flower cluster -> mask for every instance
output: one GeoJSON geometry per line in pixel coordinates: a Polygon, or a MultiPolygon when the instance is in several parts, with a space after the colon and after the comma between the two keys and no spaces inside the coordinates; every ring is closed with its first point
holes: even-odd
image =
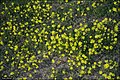
{"type": "Polygon", "coordinates": [[[24,2],[21,0],[19,4],[15,1],[2,2],[1,6],[2,8],[0,11],[1,22],[0,27],[0,78],[9,78],[32,79],[36,78],[45,79],[60,79],[60,78],[64,79],[85,78],[91,78],[91,75],[95,77],[91,79],[100,79],[98,78],[107,79],[120,79],[120,77],[117,72],[119,68],[119,62],[115,58],[110,58],[115,55],[119,55],[118,51],[113,49],[115,49],[118,42],[118,34],[119,28],[118,30],[120,24],[119,19],[113,17],[119,16],[118,12],[120,11],[119,6],[118,8],[119,1],[114,1],[112,2],[100,0],[93,2],[92,1],[88,2],[84,0],[80,1],[72,1],[68,0],[54,1],[56,2],[46,0],[42,1],[36,0],[32,0],[24,2]],[[106,10],[106,4],[108,4],[111,3],[108,8],[106,10]],[[107,13],[109,15],[104,15],[107,13]]]}

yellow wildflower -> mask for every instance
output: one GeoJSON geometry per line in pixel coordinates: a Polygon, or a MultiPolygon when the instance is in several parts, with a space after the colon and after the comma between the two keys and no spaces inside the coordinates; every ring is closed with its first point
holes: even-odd
{"type": "Polygon", "coordinates": [[[109,68],[109,64],[107,63],[105,64],[104,65],[105,70],[106,69],[109,68]]]}

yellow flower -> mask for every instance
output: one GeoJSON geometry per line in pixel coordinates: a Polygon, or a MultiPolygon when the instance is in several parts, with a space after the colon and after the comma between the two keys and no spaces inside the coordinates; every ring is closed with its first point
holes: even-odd
{"type": "Polygon", "coordinates": [[[114,1],[114,5],[116,5],[118,3],[114,1]]]}
{"type": "Polygon", "coordinates": [[[68,2],[68,0],[65,0],[65,2],[68,2]]]}
{"type": "Polygon", "coordinates": [[[77,65],[80,66],[81,64],[82,63],[78,62],[77,65]]]}
{"type": "Polygon", "coordinates": [[[88,74],[91,74],[91,70],[88,70],[88,74]]]}
{"type": "Polygon", "coordinates": [[[80,4],[80,1],[77,1],[77,4],[80,4]]]}
{"type": "Polygon", "coordinates": [[[101,75],[106,78],[107,76],[108,75],[104,73],[104,74],[101,75]]]}
{"type": "Polygon", "coordinates": [[[4,75],[4,78],[8,76],[6,75],[4,75]]]}
{"type": "Polygon", "coordinates": [[[61,28],[60,30],[59,28],[59,32],[62,32],[61,28]]]}
{"type": "Polygon", "coordinates": [[[115,24],[114,31],[118,32],[118,26],[116,25],[115,24]]]}
{"type": "Polygon", "coordinates": [[[90,40],[92,37],[93,36],[89,36],[90,40]]]}
{"type": "Polygon", "coordinates": [[[66,34],[62,34],[61,37],[64,38],[66,37],[66,34]]]}
{"type": "Polygon", "coordinates": [[[57,39],[59,38],[58,34],[54,37],[57,39]]]}
{"type": "Polygon", "coordinates": [[[49,42],[45,42],[47,43],[44,45],[48,46],[49,44],[49,42]]]}
{"type": "Polygon", "coordinates": [[[29,74],[29,77],[32,77],[32,74],[29,74]]]}
{"type": "Polygon", "coordinates": [[[114,38],[114,42],[117,42],[117,38],[114,38]]]}
{"type": "Polygon", "coordinates": [[[21,79],[26,80],[27,80],[27,77],[24,77],[21,79]]]}
{"type": "Polygon", "coordinates": [[[74,46],[72,46],[72,50],[75,50],[77,48],[74,46]]]}
{"type": "Polygon", "coordinates": [[[64,49],[60,46],[59,48],[58,46],[59,50],[60,50],[64,49]]]}
{"type": "Polygon", "coordinates": [[[120,78],[120,76],[117,76],[117,79],[119,80],[120,78]]]}
{"type": "Polygon", "coordinates": [[[86,73],[85,72],[85,71],[81,70],[80,72],[80,76],[81,76],[86,73]]]}
{"type": "Polygon", "coordinates": [[[52,20],[51,23],[54,23],[54,20],[52,20]]]}
{"type": "Polygon", "coordinates": [[[38,50],[38,54],[42,53],[40,52],[42,51],[38,50]]]}
{"type": "Polygon", "coordinates": [[[64,80],[68,80],[68,78],[64,78],[64,80]]]}
{"type": "Polygon", "coordinates": [[[25,22],[25,25],[28,25],[28,22],[25,22]]]}
{"type": "Polygon", "coordinates": [[[71,61],[72,60],[68,59],[67,62],[70,63],[71,61]]]}
{"type": "Polygon", "coordinates": [[[107,51],[109,48],[109,46],[103,46],[107,51]]]}
{"type": "Polygon", "coordinates": [[[95,40],[91,39],[90,43],[95,43],[95,40]]]}
{"type": "Polygon", "coordinates": [[[74,79],[70,76],[69,79],[70,80],[74,79]]]}
{"type": "Polygon", "coordinates": [[[84,24],[81,23],[78,25],[82,26],[84,24]]]}
{"type": "Polygon", "coordinates": [[[5,54],[8,54],[8,51],[5,51],[5,54]]]}
{"type": "Polygon", "coordinates": [[[108,11],[111,12],[111,10],[108,11]]]}
{"type": "Polygon", "coordinates": [[[88,8],[87,6],[86,10],[90,10],[89,6],[88,8]]]}
{"type": "Polygon", "coordinates": [[[83,58],[87,58],[87,56],[83,54],[82,55],[83,58]]]}
{"type": "Polygon", "coordinates": [[[4,68],[4,66],[0,66],[0,70],[1,72],[4,68]]]}
{"type": "Polygon", "coordinates": [[[92,5],[92,7],[96,8],[94,7],[96,7],[95,4],[96,4],[95,1],[92,5]]]}
{"type": "Polygon", "coordinates": [[[95,69],[97,67],[94,65],[92,65],[92,68],[95,69]]]}
{"type": "Polygon", "coordinates": [[[64,17],[60,20],[64,21],[66,19],[64,17]]]}
{"type": "Polygon", "coordinates": [[[62,29],[63,31],[65,28],[65,26],[63,26],[62,29]]]}
{"type": "Polygon", "coordinates": [[[110,79],[111,79],[111,76],[108,76],[105,78],[110,79]]]}
{"type": "Polygon", "coordinates": [[[70,29],[73,27],[71,26],[66,27],[69,29],[70,29]]]}
{"type": "Polygon", "coordinates": [[[51,48],[50,44],[48,47],[48,50],[52,49],[51,48]]]}
{"type": "Polygon", "coordinates": [[[84,35],[87,33],[83,32],[83,36],[84,35]]]}
{"type": "Polygon", "coordinates": [[[70,53],[73,53],[72,49],[71,51],[70,49],[70,53]]]}
{"type": "Polygon", "coordinates": [[[73,70],[73,68],[74,67],[70,66],[70,70],[73,70]]]}
{"type": "Polygon", "coordinates": [[[15,45],[14,47],[14,51],[16,51],[18,49],[18,45],[15,45]]]}
{"type": "Polygon", "coordinates": [[[86,25],[83,25],[85,26],[81,28],[81,31],[84,31],[86,29],[84,27],[86,27],[86,25]]]}
{"type": "Polygon", "coordinates": [[[83,66],[81,66],[81,69],[84,70],[86,68],[83,66]]]}
{"type": "Polygon", "coordinates": [[[65,71],[63,69],[62,74],[65,74],[65,71]]]}
{"type": "Polygon", "coordinates": [[[11,72],[10,75],[14,75],[14,72],[11,72]]]}
{"type": "Polygon", "coordinates": [[[0,65],[4,64],[3,63],[3,61],[0,61],[0,65]]]}
{"type": "Polygon", "coordinates": [[[28,66],[28,71],[32,70],[30,69],[32,68],[28,66]]]}
{"type": "Polygon", "coordinates": [[[79,29],[74,29],[74,32],[77,32],[78,30],[79,29]]]}
{"type": "Polygon", "coordinates": [[[99,35],[95,35],[95,38],[99,38],[101,36],[99,35]]]}
{"type": "Polygon", "coordinates": [[[110,46],[111,51],[113,48],[113,46],[110,46]]]}
{"type": "Polygon", "coordinates": [[[37,33],[38,33],[39,29],[38,28],[34,31],[37,33]]]}
{"type": "Polygon", "coordinates": [[[0,41],[0,45],[4,45],[3,41],[0,41]]]}
{"type": "Polygon", "coordinates": [[[43,57],[44,58],[48,58],[48,55],[44,54],[43,57]]]}
{"type": "Polygon", "coordinates": [[[92,30],[95,30],[95,27],[93,25],[92,30]]]}
{"type": "Polygon", "coordinates": [[[95,31],[98,31],[98,28],[95,28],[95,31]]]}
{"type": "Polygon", "coordinates": [[[100,70],[99,73],[100,74],[104,73],[100,70]]]}
{"type": "Polygon", "coordinates": [[[118,8],[118,11],[120,11],[120,8],[118,8]]]}
{"type": "Polygon", "coordinates": [[[95,42],[94,47],[94,48],[98,48],[98,46],[95,42]]]}
{"type": "Polygon", "coordinates": [[[114,33],[114,37],[115,37],[119,34],[116,33],[114,33]]]}
{"type": "Polygon", "coordinates": [[[69,45],[67,41],[65,44],[66,50],[69,46],[69,45]]]}
{"type": "Polygon", "coordinates": [[[17,5],[16,10],[20,10],[20,7],[18,6],[17,5]]]}
{"type": "Polygon", "coordinates": [[[52,79],[54,76],[53,72],[51,75],[52,79]]]}
{"type": "Polygon", "coordinates": [[[55,61],[56,60],[52,59],[52,63],[55,63],[55,61]]]}
{"type": "Polygon", "coordinates": [[[20,63],[23,63],[23,60],[20,60],[20,63]]]}
{"type": "Polygon", "coordinates": [[[54,38],[54,36],[49,37],[51,38],[52,41],[54,38]]]}
{"type": "Polygon", "coordinates": [[[62,57],[66,56],[64,55],[66,54],[61,54],[62,57]]]}
{"type": "Polygon", "coordinates": [[[56,27],[59,28],[60,28],[61,25],[60,24],[56,27]]]}
{"type": "Polygon", "coordinates": [[[113,7],[112,10],[115,12],[117,12],[117,8],[113,7]]]}
{"type": "Polygon", "coordinates": [[[82,63],[86,64],[87,62],[87,61],[82,59],[81,62],[82,63]]]}
{"type": "Polygon", "coordinates": [[[82,39],[85,39],[85,36],[81,36],[82,39]]]}
{"type": "Polygon", "coordinates": [[[30,57],[31,61],[32,60],[36,58],[34,54],[33,56],[30,57]]]}
{"type": "Polygon", "coordinates": [[[54,24],[52,26],[54,29],[56,25],[54,24]]]}
{"type": "Polygon", "coordinates": [[[1,12],[2,16],[5,12],[3,11],[1,12]]]}
{"type": "Polygon", "coordinates": [[[102,41],[102,39],[98,39],[98,43],[101,43],[102,41]]]}
{"type": "Polygon", "coordinates": [[[93,54],[93,51],[90,47],[88,50],[89,52],[88,53],[89,55],[93,54]]]}
{"type": "Polygon", "coordinates": [[[109,64],[107,63],[105,64],[104,65],[105,70],[106,69],[109,68],[109,64]]]}

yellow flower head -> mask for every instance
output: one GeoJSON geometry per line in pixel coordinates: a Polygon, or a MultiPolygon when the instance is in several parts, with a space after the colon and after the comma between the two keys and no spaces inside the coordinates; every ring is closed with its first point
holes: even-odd
{"type": "Polygon", "coordinates": [[[109,68],[110,65],[107,63],[105,64],[104,65],[105,70],[106,69],[109,68]]]}

